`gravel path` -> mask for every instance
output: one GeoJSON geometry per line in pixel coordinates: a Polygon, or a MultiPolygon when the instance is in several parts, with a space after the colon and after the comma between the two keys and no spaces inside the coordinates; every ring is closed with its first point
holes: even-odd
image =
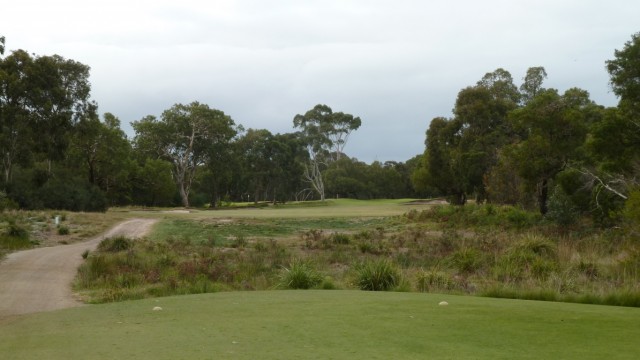
{"type": "Polygon", "coordinates": [[[104,234],[82,243],[33,249],[9,254],[5,260],[0,263],[0,319],[15,315],[54,310],[83,305],[72,293],[71,285],[78,268],[83,262],[82,253],[86,250],[94,250],[103,238],[121,235],[132,237],[140,237],[148,233],[152,226],[158,220],[152,219],[134,219],[119,224],[104,234]]]}

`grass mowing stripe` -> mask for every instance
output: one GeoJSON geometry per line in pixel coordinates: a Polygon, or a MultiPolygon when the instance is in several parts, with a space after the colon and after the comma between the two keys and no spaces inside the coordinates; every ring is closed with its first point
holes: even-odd
{"type": "Polygon", "coordinates": [[[153,359],[198,358],[269,359],[295,358],[370,359],[422,359],[426,358],[523,359],[557,358],[568,359],[634,358],[640,349],[637,339],[640,334],[640,309],[429,294],[349,291],[270,291],[266,292],[237,292],[164,298],[91,306],[17,318],[0,327],[0,353],[9,355],[13,359],[45,358],[50,359],[105,359],[120,358],[153,359]],[[448,300],[449,306],[438,306],[440,300],[448,300]],[[153,306],[161,306],[163,311],[152,311],[153,306]]]}

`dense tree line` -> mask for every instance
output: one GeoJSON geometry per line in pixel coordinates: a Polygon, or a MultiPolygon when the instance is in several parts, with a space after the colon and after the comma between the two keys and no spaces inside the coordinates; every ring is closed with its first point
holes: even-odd
{"type": "MultiPolygon", "coordinates": [[[[245,129],[223,112],[200,103],[175,104],[157,117],[150,115],[132,123],[136,135],[128,139],[115,115],[106,112],[100,119],[97,104],[90,99],[89,66],[58,56],[41,56],[18,50],[0,58],[0,152],[2,156],[2,176],[0,180],[0,207],[18,207],[27,209],[52,208],[86,211],[103,210],[110,206],[127,205],[162,206],[200,206],[207,204],[215,207],[230,201],[279,202],[346,196],[366,199],[380,197],[413,196],[409,178],[410,170],[403,163],[365,164],[343,154],[350,133],[361,126],[360,118],[341,112],[334,112],[326,105],[318,105],[304,114],[293,116],[294,133],[274,134],[265,129],[245,129]]],[[[0,55],[4,55],[4,37],[0,39],[0,55]]]]}
{"type": "Polygon", "coordinates": [[[433,118],[427,131],[425,152],[405,162],[365,163],[344,154],[349,135],[363,124],[360,118],[320,104],[293,118],[293,133],[275,134],[265,129],[245,129],[224,112],[201,103],[175,104],[158,117],[150,115],[132,123],[136,135],[128,139],[115,115],[106,112],[100,119],[97,104],[90,99],[89,66],[58,56],[39,56],[20,49],[5,55],[4,38],[0,37],[0,147],[2,174],[0,178],[0,207],[53,208],[76,210],[105,210],[108,206],[131,205],[158,206],[219,206],[231,201],[270,202],[348,197],[358,199],[447,196],[451,203],[462,205],[472,198],[479,202],[518,204],[554,216],[589,213],[604,223],[635,193],[640,165],[640,35],[636,34],[606,63],[614,93],[620,97],[619,106],[608,108],[595,104],[584,89],[572,88],[563,92],[543,87],[547,74],[543,67],[531,67],[517,87],[510,73],[502,68],[486,74],[477,83],[459,91],[451,118],[433,118]]]}
{"type": "Polygon", "coordinates": [[[452,118],[434,118],[426,133],[426,148],[412,179],[416,188],[432,188],[449,197],[450,203],[462,205],[472,196],[478,202],[517,204],[527,207],[537,207],[541,213],[550,216],[565,216],[569,213],[591,213],[598,221],[607,222],[637,188],[640,169],[640,33],[634,35],[622,50],[615,51],[615,59],[606,62],[613,90],[620,100],[617,107],[606,108],[593,102],[585,90],[574,87],[563,92],[543,86],[547,73],[543,67],[533,67],[528,70],[519,88],[515,85],[511,74],[502,68],[488,73],[474,85],[461,90],[457,96],[452,118]]]}

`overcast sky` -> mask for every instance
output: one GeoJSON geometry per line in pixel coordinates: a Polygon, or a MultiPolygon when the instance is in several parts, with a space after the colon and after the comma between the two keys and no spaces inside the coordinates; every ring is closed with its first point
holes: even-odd
{"type": "Polygon", "coordinates": [[[129,123],[148,115],[158,115],[176,103],[198,101],[223,111],[246,128],[265,128],[274,133],[292,132],[292,118],[320,103],[362,118],[362,127],[352,135],[345,150],[348,155],[367,162],[392,160],[404,161],[424,151],[425,132],[432,117],[450,116],[458,91],[477,82],[486,73],[501,67],[511,72],[517,86],[530,66],[544,66],[549,74],[545,86],[563,91],[571,87],[586,89],[597,103],[613,107],[618,101],[610,91],[604,63],[640,29],[640,0],[539,0],[535,1],[465,0],[434,1],[402,0],[276,0],[150,1],[22,0],[0,5],[0,35],[5,35],[7,51],[21,49],[40,55],[58,54],[91,66],[92,95],[102,113],[111,112],[121,119],[125,131],[133,136],[129,123]]]}

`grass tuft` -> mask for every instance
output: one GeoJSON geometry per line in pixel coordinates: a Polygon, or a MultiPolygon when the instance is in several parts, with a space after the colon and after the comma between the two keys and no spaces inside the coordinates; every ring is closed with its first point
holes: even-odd
{"type": "Polygon", "coordinates": [[[398,271],[391,262],[385,259],[379,259],[377,260],[372,260],[359,264],[356,268],[356,281],[358,286],[361,290],[374,291],[386,291],[391,290],[400,283],[400,275],[398,271]]]}
{"type": "Polygon", "coordinates": [[[284,267],[280,276],[280,287],[287,289],[307,289],[314,288],[323,281],[322,275],[316,271],[310,263],[306,261],[298,259],[294,259],[290,264],[289,267],[284,267]]]}

